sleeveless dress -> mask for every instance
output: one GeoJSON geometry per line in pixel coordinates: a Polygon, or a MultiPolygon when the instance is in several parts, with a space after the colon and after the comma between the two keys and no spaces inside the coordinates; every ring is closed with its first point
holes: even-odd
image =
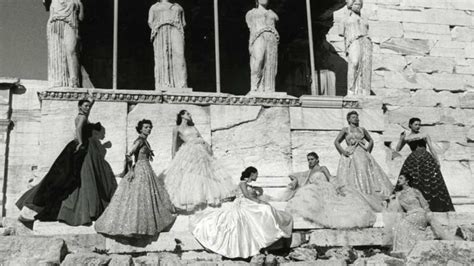
{"type": "Polygon", "coordinates": [[[285,212],[277,210],[270,205],[266,204],[260,204],[244,197],[240,191],[233,202],[224,204],[219,208],[208,208],[201,212],[196,214],[191,222],[191,231],[195,238],[206,248],[214,252],[229,258],[247,258],[259,254],[260,250],[269,246],[281,238],[287,238],[291,237],[293,222],[291,215],[285,212]]]}
{"type": "Polygon", "coordinates": [[[40,183],[25,192],[16,202],[16,206],[21,210],[25,207],[34,211],[35,213],[34,219],[42,221],[57,221],[59,215],[62,210],[62,202],[76,189],[81,186],[81,171],[84,160],[88,151],[87,150],[89,146],[88,142],[92,131],[91,125],[88,121],[82,128],[82,145],[78,151],[75,150],[79,142],[75,139],[69,142],[62,151],[40,183]]]}
{"type": "Polygon", "coordinates": [[[406,214],[396,225],[393,232],[393,252],[409,252],[418,241],[429,240],[430,238],[430,231],[426,230],[428,226],[428,220],[426,216],[428,209],[428,204],[421,194],[419,190],[410,187],[408,190],[397,193],[397,199],[399,204],[406,214]]]}
{"type": "Polygon", "coordinates": [[[60,212],[58,216],[59,221],[72,225],[81,225],[90,224],[98,218],[99,218],[110,202],[117,187],[116,179],[111,167],[105,159],[105,155],[106,151],[101,142],[95,138],[89,138],[88,148],[88,152],[85,158],[82,166],[80,175],[81,179],[81,185],[72,192],[62,203],[60,212]]]}
{"type": "Polygon", "coordinates": [[[130,237],[139,236],[154,236],[170,226],[175,220],[174,210],[167,193],[162,182],[156,175],[151,167],[150,160],[152,156],[152,151],[146,139],[140,137],[134,142],[139,144],[138,148],[134,155],[136,162],[132,170],[127,173],[120,183],[108,207],[99,219],[95,222],[95,230],[99,233],[110,235],[117,235],[130,237]]]}
{"type": "Polygon", "coordinates": [[[412,179],[410,186],[420,191],[429,204],[430,210],[434,212],[443,212],[454,211],[454,207],[439,166],[436,162],[435,158],[426,150],[426,141],[423,137],[422,139],[407,140],[412,152],[405,161],[402,167],[400,174],[408,174],[412,179]]]}
{"type": "Polygon", "coordinates": [[[184,143],[179,149],[168,168],[164,173],[164,180],[166,188],[171,197],[171,200],[175,207],[185,210],[190,211],[201,205],[218,205],[225,199],[234,196],[235,185],[232,182],[231,178],[223,168],[219,166],[215,158],[211,155],[206,146],[206,142],[200,137],[197,131],[188,130],[185,134],[181,136],[184,143]]]}
{"type": "Polygon", "coordinates": [[[344,195],[338,194],[334,185],[326,180],[324,173],[320,171],[312,173],[309,171],[306,183],[301,186],[287,203],[286,211],[327,228],[334,228],[338,229],[345,228],[359,228],[372,227],[376,221],[376,216],[371,207],[361,193],[351,188],[343,187],[341,190],[344,195]]]}
{"type": "Polygon", "coordinates": [[[364,134],[361,132],[348,132],[345,139],[348,146],[346,150],[353,153],[348,157],[341,155],[336,176],[349,187],[353,188],[367,195],[384,198],[388,197],[392,193],[393,187],[388,177],[372,156],[366,149],[364,142],[364,134]]]}

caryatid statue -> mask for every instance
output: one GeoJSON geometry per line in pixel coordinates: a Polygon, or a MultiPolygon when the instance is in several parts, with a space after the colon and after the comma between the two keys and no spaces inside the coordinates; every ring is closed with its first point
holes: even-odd
{"type": "Polygon", "coordinates": [[[44,2],[48,10],[49,7],[50,15],[47,25],[48,55],[48,80],[53,87],[80,87],[80,65],[78,56],[79,34],[79,24],[83,17],[83,6],[80,0],[54,0],[44,2]]]}
{"type": "Polygon", "coordinates": [[[368,20],[361,18],[361,11],[363,4],[363,0],[347,0],[347,7],[349,10],[349,15],[344,22],[344,35],[346,54],[348,62],[348,77],[347,82],[348,90],[347,95],[370,95],[371,87],[372,59],[372,43],[370,38],[368,35],[368,20]]]}
{"type": "Polygon", "coordinates": [[[279,19],[277,14],[268,8],[269,0],[256,0],[256,7],[246,13],[246,22],[250,31],[249,44],[251,80],[251,92],[267,92],[271,93],[275,92],[275,81],[277,72],[278,58],[278,51],[279,35],[275,27],[276,23],[279,19]]]}
{"type": "Polygon", "coordinates": [[[151,29],[151,41],[153,42],[155,66],[154,70],[155,76],[155,89],[158,90],[162,88],[187,88],[187,74],[185,56],[184,52],[185,46],[184,28],[186,24],[183,9],[178,3],[171,2],[167,0],[162,0],[151,6],[149,11],[148,22],[151,29]]]}

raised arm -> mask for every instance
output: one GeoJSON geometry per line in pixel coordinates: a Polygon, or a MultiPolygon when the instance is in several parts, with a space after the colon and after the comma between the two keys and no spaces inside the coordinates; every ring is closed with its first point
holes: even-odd
{"type": "Polygon", "coordinates": [[[349,156],[349,153],[344,150],[340,143],[344,140],[346,133],[346,131],[344,127],[339,133],[334,142],[334,144],[338,152],[342,155],[347,156],[345,157],[349,156]]]}
{"type": "Polygon", "coordinates": [[[429,149],[432,155],[438,164],[439,166],[440,164],[439,159],[435,150],[433,147],[431,139],[429,135],[427,133],[426,136],[426,142],[429,149]]]}
{"type": "Polygon", "coordinates": [[[405,136],[406,138],[406,133],[404,131],[400,134],[400,138],[398,144],[397,142],[396,150],[397,152],[401,151],[401,150],[404,146],[406,143],[405,136]]]}
{"type": "Polygon", "coordinates": [[[372,152],[374,144],[374,142],[369,133],[365,128],[362,128],[363,134],[364,132],[364,137],[368,142],[367,150],[370,154],[372,152]]]}
{"type": "Polygon", "coordinates": [[[172,158],[174,158],[176,153],[178,149],[178,144],[179,132],[177,127],[176,126],[173,130],[172,137],[172,146],[171,150],[172,158]]]}

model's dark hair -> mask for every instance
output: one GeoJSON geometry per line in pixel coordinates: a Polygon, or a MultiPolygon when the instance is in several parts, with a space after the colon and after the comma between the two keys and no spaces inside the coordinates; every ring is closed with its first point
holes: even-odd
{"type": "Polygon", "coordinates": [[[81,107],[84,103],[88,102],[90,105],[91,103],[92,102],[86,99],[82,99],[78,101],[78,107],[81,107]]]}
{"type": "Polygon", "coordinates": [[[240,180],[245,180],[243,179],[249,178],[252,173],[257,173],[258,171],[255,167],[251,166],[247,167],[241,174],[241,176],[240,180]]]}
{"type": "MultiPolygon", "coordinates": [[[[412,181],[412,177],[408,174],[406,173],[402,173],[404,174],[400,174],[399,176],[403,175],[405,178],[405,179],[409,186],[411,186],[412,181]]],[[[402,190],[402,186],[398,183],[398,180],[397,183],[394,189],[394,192],[400,191],[402,190]]]]}
{"type": "Polygon", "coordinates": [[[349,120],[350,116],[353,115],[357,115],[358,116],[359,115],[357,111],[349,111],[351,112],[347,113],[346,118],[346,120],[349,120]]]}
{"type": "Polygon", "coordinates": [[[140,134],[143,127],[143,125],[148,124],[152,127],[153,127],[153,125],[151,121],[152,120],[145,119],[141,119],[143,120],[139,121],[136,127],[136,131],[140,134]]]}
{"type": "MultiPolygon", "coordinates": [[[[181,116],[185,114],[188,111],[183,109],[183,110],[180,111],[177,115],[176,124],[179,125],[182,123],[182,118],[181,116]]],[[[194,126],[194,125],[193,121],[188,121],[187,124],[189,126],[194,126]]]]}
{"type": "Polygon", "coordinates": [[[413,123],[417,122],[420,122],[421,124],[421,119],[420,119],[416,117],[413,117],[409,119],[409,125],[410,127],[413,123]]]}
{"type": "Polygon", "coordinates": [[[317,153],[315,152],[311,152],[307,154],[307,157],[311,156],[317,159],[319,159],[319,157],[317,153]]]}

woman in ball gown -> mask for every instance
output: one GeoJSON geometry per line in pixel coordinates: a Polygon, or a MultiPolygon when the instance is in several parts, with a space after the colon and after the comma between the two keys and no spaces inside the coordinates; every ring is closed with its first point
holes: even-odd
{"type": "Polygon", "coordinates": [[[307,173],[305,179],[294,179],[290,185],[295,189],[294,195],[287,203],[286,211],[327,228],[360,228],[371,227],[375,224],[376,216],[372,207],[362,194],[354,189],[337,184],[336,178],[331,176],[327,168],[319,165],[319,157],[314,151],[307,155],[308,164],[310,169],[307,173]]]}
{"type": "Polygon", "coordinates": [[[151,166],[150,161],[154,155],[147,138],[151,132],[152,128],[152,121],[144,119],[138,122],[136,129],[139,134],[138,138],[135,140],[131,149],[126,155],[130,161],[133,154],[135,158],[135,164],[119,184],[118,188],[113,197],[109,206],[95,224],[95,230],[99,233],[112,236],[124,236],[128,237],[149,236],[155,236],[162,231],[170,227],[176,218],[172,204],[161,180],[155,174],[151,166]]]}
{"type": "Polygon", "coordinates": [[[191,114],[184,109],[177,114],[177,126],[173,129],[172,152],[173,159],[165,173],[164,181],[174,206],[182,210],[191,211],[198,207],[205,205],[218,205],[225,199],[234,196],[235,187],[230,177],[224,169],[218,165],[212,154],[210,145],[204,141],[201,135],[194,125],[191,114]]]}
{"type": "Polygon", "coordinates": [[[229,258],[245,258],[259,254],[260,250],[269,246],[281,238],[287,238],[291,237],[293,222],[291,215],[285,212],[276,210],[268,203],[259,199],[256,192],[248,183],[257,179],[258,175],[257,169],[253,167],[248,167],[242,172],[241,179],[239,186],[240,190],[234,202],[224,204],[221,208],[208,208],[196,214],[190,224],[192,233],[199,242],[206,248],[214,252],[229,258]]]}
{"type": "Polygon", "coordinates": [[[434,238],[427,229],[428,224],[430,225],[435,237],[445,240],[462,240],[454,235],[449,235],[442,229],[441,224],[434,219],[427,202],[420,191],[408,185],[415,179],[410,178],[410,176],[401,174],[399,177],[395,191],[396,191],[395,197],[392,197],[390,202],[391,208],[405,213],[404,217],[399,221],[394,224],[396,224],[393,229],[393,252],[408,253],[418,241],[429,240],[434,238]]]}
{"type": "Polygon", "coordinates": [[[81,185],[72,192],[62,203],[61,210],[58,216],[58,220],[66,223],[70,225],[83,225],[90,224],[100,216],[108,205],[117,187],[117,183],[113,172],[109,164],[105,159],[107,143],[103,144],[101,142],[105,137],[105,129],[100,123],[90,124],[92,131],[92,137],[89,138],[88,145],[88,151],[85,157],[81,170],[81,185]]]}
{"type": "Polygon", "coordinates": [[[359,126],[359,117],[357,111],[352,111],[347,114],[347,120],[350,126],[342,128],[334,143],[336,148],[341,155],[336,176],[349,187],[353,188],[363,193],[368,197],[374,198],[372,200],[380,199],[380,201],[387,199],[393,190],[393,186],[388,177],[381,168],[370,153],[371,153],[374,144],[373,140],[368,132],[365,128],[359,126]],[[341,145],[341,142],[345,140],[348,148],[344,149],[341,145]]]}
{"type": "Polygon", "coordinates": [[[92,133],[92,127],[88,120],[89,113],[94,101],[91,97],[78,101],[78,106],[79,112],[75,119],[75,138],[67,144],[39,184],[30,189],[21,196],[15,204],[21,211],[19,220],[24,221],[38,220],[45,221],[56,221],[63,211],[62,204],[65,199],[77,188],[81,186],[81,171],[84,159],[86,157],[89,138],[92,133]]]}
{"type": "Polygon", "coordinates": [[[412,151],[405,161],[400,172],[401,175],[410,175],[413,180],[411,185],[420,191],[428,202],[431,211],[438,212],[443,212],[454,211],[453,204],[441,172],[439,161],[433,148],[430,137],[427,133],[420,132],[421,119],[417,118],[411,118],[408,123],[411,130],[407,137],[404,131],[401,133],[400,140],[395,149],[398,153],[407,143],[412,151]],[[427,145],[430,151],[427,151],[427,145]]]}

